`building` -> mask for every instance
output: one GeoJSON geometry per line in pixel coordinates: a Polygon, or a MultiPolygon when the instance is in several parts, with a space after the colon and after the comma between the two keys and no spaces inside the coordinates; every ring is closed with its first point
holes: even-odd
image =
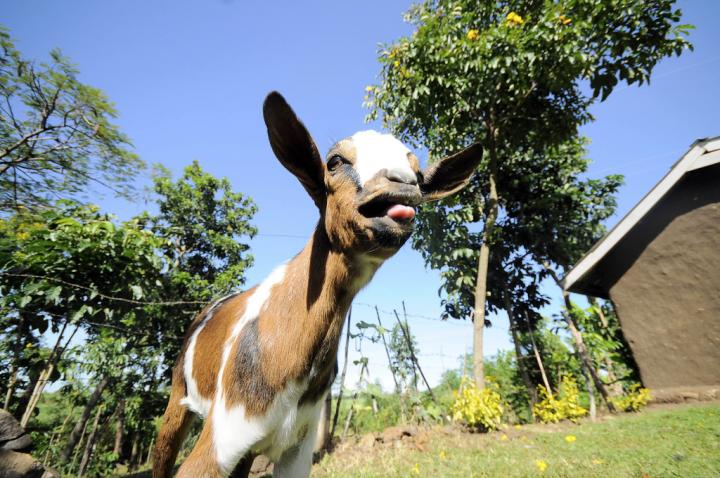
{"type": "Polygon", "coordinates": [[[613,300],[623,332],[638,365],[643,383],[658,401],[671,401],[720,398],[720,137],[695,141],[689,150],[651,191],[570,270],[564,279],[564,286],[568,291],[613,300]]]}

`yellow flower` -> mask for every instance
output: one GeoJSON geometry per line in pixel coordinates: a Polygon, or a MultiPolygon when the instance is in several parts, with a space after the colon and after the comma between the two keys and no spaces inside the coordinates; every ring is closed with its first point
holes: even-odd
{"type": "Polygon", "coordinates": [[[373,91],[374,89],[374,87],[372,86],[366,86],[365,89],[366,93],[367,91],[368,93],[373,91]]]}
{"type": "Polygon", "coordinates": [[[400,66],[400,62],[397,60],[395,60],[393,64],[396,68],[400,66]]]}
{"type": "Polygon", "coordinates": [[[416,463],[412,469],[411,472],[416,475],[419,475],[420,473],[419,465],[416,463]]]}
{"type": "Polygon", "coordinates": [[[563,25],[567,25],[571,23],[571,19],[567,17],[564,15],[560,15],[558,18],[558,19],[563,25]]]}
{"type": "Polygon", "coordinates": [[[392,59],[393,58],[397,55],[398,49],[397,47],[393,48],[392,48],[388,55],[388,57],[392,59]]]}
{"type": "Polygon", "coordinates": [[[442,461],[445,461],[447,459],[446,452],[444,451],[440,451],[439,455],[439,459],[442,461]]]}
{"type": "Polygon", "coordinates": [[[576,436],[572,435],[569,435],[565,436],[565,441],[568,443],[572,443],[576,441],[576,436]]]}
{"type": "Polygon", "coordinates": [[[536,460],[535,463],[537,467],[540,472],[544,472],[547,469],[548,465],[544,460],[536,460]]]}
{"type": "Polygon", "coordinates": [[[515,429],[520,429],[522,428],[521,425],[517,424],[515,425],[514,426],[515,429]]]}
{"type": "Polygon", "coordinates": [[[603,463],[603,460],[599,459],[593,459],[592,462],[593,465],[599,465],[603,463]]]}
{"type": "Polygon", "coordinates": [[[28,239],[29,237],[29,233],[27,232],[19,232],[15,235],[17,239],[22,241],[28,239]]]}
{"type": "Polygon", "coordinates": [[[520,25],[524,24],[524,21],[522,17],[518,14],[514,12],[511,12],[507,15],[506,20],[509,25],[520,25]]]}
{"type": "Polygon", "coordinates": [[[502,440],[500,441],[506,441],[508,440],[508,436],[505,434],[503,434],[500,439],[502,440]]]}
{"type": "Polygon", "coordinates": [[[479,31],[476,29],[472,29],[468,31],[467,35],[467,39],[471,41],[477,39],[479,36],[479,31]]]}

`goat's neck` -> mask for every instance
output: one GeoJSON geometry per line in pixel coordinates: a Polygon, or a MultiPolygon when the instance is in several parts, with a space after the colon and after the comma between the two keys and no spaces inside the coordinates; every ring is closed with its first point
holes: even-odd
{"type": "Polygon", "coordinates": [[[315,326],[327,325],[327,321],[344,317],[354,297],[360,289],[368,283],[382,262],[378,259],[369,258],[365,255],[349,253],[332,248],[326,232],[322,224],[318,224],[310,240],[305,247],[288,265],[288,273],[294,275],[293,295],[296,295],[294,300],[302,300],[308,313],[307,319],[315,326]]]}
{"type": "MultiPolygon", "coordinates": [[[[284,343],[297,357],[304,364],[323,367],[334,361],[346,313],[356,293],[370,280],[382,261],[367,259],[333,249],[324,229],[319,225],[308,243],[301,252],[286,265],[283,281],[274,287],[268,310],[266,325],[272,340],[284,343]]],[[[299,369],[307,370],[305,365],[299,369]]]]}

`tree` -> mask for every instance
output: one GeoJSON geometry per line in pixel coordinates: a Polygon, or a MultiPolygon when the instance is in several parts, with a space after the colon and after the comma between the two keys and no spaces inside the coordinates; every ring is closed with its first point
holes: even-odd
{"type": "Polygon", "coordinates": [[[88,185],[95,183],[106,187],[123,196],[127,196],[133,191],[132,180],[145,165],[130,149],[130,142],[111,121],[117,116],[117,111],[100,90],[84,84],[77,79],[78,71],[57,49],[50,52],[50,63],[37,64],[22,57],[6,30],[0,27],[0,208],[5,211],[22,207],[46,206],[58,198],[74,197],[86,191],[88,185]]]}
{"type": "Polygon", "coordinates": [[[66,200],[39,213],[24,211],[0,222],[0,306],[7,314],[4,319],[10,327],[5,329],[0,337],[5,342],[16,344],[9,359],[12,376],[5,393],[7,404],[13,396],[20,374],[28,381],[28,400],[23,409],[18,411],[23,427],[27,424],[47,382],[60,378],[64,354],[80,330],[90,335],[107,326],[131,328],[140,312],[136,306],[147,290],[159,281],[163,263],[156,253],[162,242],[135,221],[117,224],[93,206],[83,206],[66,200]],[[45,336],[51,330],[55,335],[46,353],[21,353],[40,344],[38,333],[45,336]]]}
{"type": "MultiPolygon", "coordinates": [[[[475,382],[483,387],[482,332],[488,305],[488,272],[491,249],[498,243],[497,220],[505,211],[509,185],[501,179],[513,177],[513,168],[526,155],[543,157],[545,150],[575,139],[578,127],[592,119],[588,109],[597,99],[605,100],[619,81],[641,84],[647,82],[656,63],[665,56],[678,55],[690,45],[683,37],[689,27],[677,24],[681,12],[673,9],[673,0],[638,1],[569,0],[550,2],[535,0],[472,1],[468,0],[428,0],[412,8],[406,18],[417,27],[411,36],[402,38],[381,52],[381,85],[369,88],[367,102],[371,109],[370,118],[382,117],[384,124],[406,141],[424,145],[435,157],[476,141],[482,143],[487,154],[472,184],[461,193],[430,210],[429,225],[442,224],[434,234],[440,237],[450,236],[456,247],[445,262],[460,261],[454,280],[458,286],[473,288],[475,382]],[[461,240],[470,234],[468,225],[480,236],[479,248],[472,248],[461,240]]],[[[445,307],[453,315],[453,296],[445,307]]],[[[443,277],[445,290],[453,288],[443,277]]],[[[428,255],[436,254],[429,245],[428,255]]]]}
{"type": "MultiPolygon", "coordinates": [[[[159,211],[156,215],[142,214],[137,220],[145,224],[156,235],[164,239],[162,251],[168,262],[168,269],[165,274],[164,289],[159,293],[167,300],[177,300],[202,303],[241,287],[245,282],[245,272],[254,262],[247,243],[258,231],[250,222],[257,209],[252,199],[232,190],[232,186],[227,178],[217,178],[203,170],[195,160],[184,171],[181,177],[174,182],[167,171],[161,168],[154,177],[154,190],[159,211]]],[[[182,337],[187,326],[200,307],[178,304],[177,306],[156,308],[153,312],[164,325],[164,333],[182,337]]],[[[182,344],[175,339],[162,344],[168,370],[172,365],[182,344]]]]}
{"type": "Polygon", "coordinates": [[[398,393],[410,391],[417,391],[418,379],[412,352],[419,353],[414,335],[406,336],[406,332],[403,325],[398,322],[393,327],[390,332],[390,336],[388,344],[388,348],[390,356],[390,366],[398,382],[398,393]]]}

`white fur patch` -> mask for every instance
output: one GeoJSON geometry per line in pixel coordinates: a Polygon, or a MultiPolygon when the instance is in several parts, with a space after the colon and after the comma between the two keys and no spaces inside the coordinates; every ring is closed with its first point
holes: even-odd
{"type": "Polygon", "coordinates": [[[199,333],[205,326],[206,320],[196,330],[190,341],[184,357],[184,374],[186,385],[186,396],[179,402],[202,417],[206,417],[210,409],[212,403],[209,398],[202,397],[198,389],[197,383],[193,377],[193,369],[196,340],[199,333]]]}
{"type": "Polygon", "coordinates": [[[266,304],[273,286],[282,281],[285,275],[286,266],[282,265],[274,270],[258,287],[256,291],[248,298],[245,311],[233,328],[230,336],[225,343],[218,378],[212,418],[213,432],[213,437],[218,463],[225,472],[230,473],[241,457],[254,445],[265,437],[269,431],[268,420],[270,413],[266,417],[246,418],[244,407],[238,406],[227,409],[222,383],[222,378],[228,361],[232,346],[245,325],[250,321],[258,317],[266,304]]]}
{"type": "Polygon", "coordinates": [[[243,315],[234,325],[230,335],[224,344],[214,403],[197,394],[197,385],[192,378],[193,354],[197,335],[212,316],[212,308],[191,339],[185,359],[185,372],[188,383],[188,396],[182,401],[189,407],[206,415],[212,406],[213,443],[218,464],[224,474],[230,474],[240,459],[250,451],[267,456],[276,466],[274,476],[281,478],[303,478],[309,476],[312,459],[312,450],[321,409],[324,401],[324,396],[315,403],[298,406],[300,399],[308,386],[307,380],[290,383],[276,396],[264,415],[247,417],[243,405],[228,407],[222,384],[232,347],[245,326],[252,320],[256,319],[267,305],[273,287],[285,278],[286,265],[282,265],[276,269],[263,281],[249,298],[243,315]]]}
{"type": "Polygon", "coordinates": [[[412,169],[407,155],[410,151],[403,143],[390,134],[382,134],[376,131],[370,130],[355,133],[351,138],[356,150],[356,160],[354,168],[359,176],[362,186],[382,169],[395,169],[404,170],[414,177],[414,173],[412,169]]]}
{"type": "Polygon", "coordinates": [[[201,395],[198,388],[197,383],[193,376],[196,341],[199,334],[212,318],[217,307],[229,298],[238,294],[235,292],[216,300],[210,308],[200,324],[192,335],[185,354],[183,362],[183,369],[186,386],[186,396],[179,402],[202,417],[206,417],[212,404],[210,398],[206,398],[201,395]]]}

